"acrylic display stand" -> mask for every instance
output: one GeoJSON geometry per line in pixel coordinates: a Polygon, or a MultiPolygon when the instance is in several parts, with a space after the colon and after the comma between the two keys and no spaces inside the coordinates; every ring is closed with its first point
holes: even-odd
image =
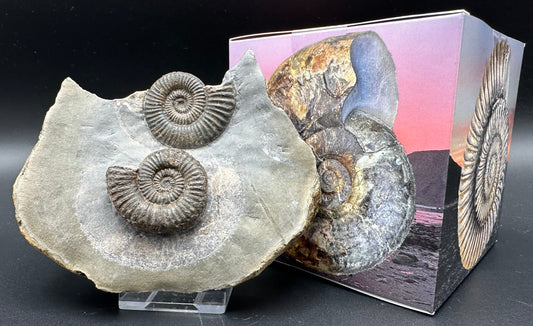
{"type": "Polygon", "coordinates": [[[209,314],[224,314],[233,288],[218,290],[212,290],[195,293],[186,293],[159,291],[138,293],[130,292],[124,292],[119,294],[119,308],[125,310],[159,311],[170,312],[200,313],[209,314]]]}

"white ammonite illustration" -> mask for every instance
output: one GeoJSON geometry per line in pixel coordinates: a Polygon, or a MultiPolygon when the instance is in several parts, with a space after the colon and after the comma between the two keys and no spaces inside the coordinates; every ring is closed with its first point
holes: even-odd
{"type": "Polygon", "coordinates": [[[463,267],[467,269],[472,269],[481,257],[492,234],[499,210],[501,201],[508,150],[509,136],[509,116],[506,95],[506,87],[510,49],[508,42],[504,40],[498,42],[495,46],[485,70],[473,117],[471,123],[466,145],[459,189],[458,210],[458,234],[460,254],[463,267]]]}

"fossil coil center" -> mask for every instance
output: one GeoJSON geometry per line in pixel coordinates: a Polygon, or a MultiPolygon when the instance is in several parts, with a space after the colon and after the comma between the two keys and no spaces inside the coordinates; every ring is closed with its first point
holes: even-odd
{"type": "Polygon", "coordinates": [[[492,115],[489,120],[483,140],[479,160],[479,165],[476,172],[475,197],[476,203],[475,208],[477,213],[476,218],[481,227],[497,213],[493,211],[495,205],[499,205],[501,188],[503,187],[503,177],[507,152],[508,118],[505,99],[499,98],[492,107],[492,115]]]}
{"type": "MultiPolygon", "coordinates": [[[[183,175],[179,172],[170,168],[167,168],[156,172],[153,178],[152,186],[161,194],[169,194],[173,192],[176,196],[180,196],[185,186],[185,181],[183,175]]],[[[172,201],[178,198],[172,198],[172,201]]]]}
{"type": "Polygon", "coordinates": [[[196,103],[194,94],[190,90],[180,88],[172,90],[165,100],[163,105],[165,112],[172,122],[180,124],[191,124],[199,118],[203,112],[204,108],[196,103]]]}
{"type": "Polygon", "coordinates": [[[174,184],[174,180],[168,177],[164,177],[160,182],[160,185],[161,189],[165,191],[170,189],[172,188],[174,184]]]}
{"type": "Polygon", "coordinates": [[[352,192],[354,172],[353,168],[355,156],[359,154],[362,150],[353,134],[344,128],[338,127],[333,128],[327,128],[312,135],[305,140],[307,144],[311,147],[315,155],[317,163],[317,171],[320,179],[321,197],[320,208],[325,211],[335,209],[346,202],[349,198],[352,192]]]}
{"type": "Polygon", "coordinates": [[[484,172],[484,176],[483,180],[484,182],[483,187],[485,199],[490,200],[491,195],[494,191],[494,188],[497,184],[499,180],[498,176],[501,169],[502,153],[502,141],[500,135],[495,135],[492,139],[491,143],[487,157],[487,167],[484,172]]]}
{"type": "Polygon", "coordinates": [[[322,182],[321,187],[323,191],[327,192],[331,192],[335,190],[339,183],[339,179],[337,174],[333,171],[329,170],[325,170],[323,174],[322,175],[322,182]]]}
{"type": "Polygon", "coordinates": [[[341,162],[334,159],[325,159],[318,167],[318,172],[321,178],[322,200],[322,207],[330,208],[338,206],[348,198],[351,190],[351,179],[348,171],[341,162]]]}

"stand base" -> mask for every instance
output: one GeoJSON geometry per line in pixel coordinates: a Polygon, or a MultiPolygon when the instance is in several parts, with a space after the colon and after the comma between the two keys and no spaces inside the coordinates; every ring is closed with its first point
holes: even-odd
{"type": "Polygon", "coordinates": [[[119,294],[119,308],[125,310],[159,311],[170,312],[200,313],[211,314],[224,314],[233,288],[218,290],[212,290],[195,293],[184,293],[159,291],[139,293],[129,292],[123,292],[119,294]]]}

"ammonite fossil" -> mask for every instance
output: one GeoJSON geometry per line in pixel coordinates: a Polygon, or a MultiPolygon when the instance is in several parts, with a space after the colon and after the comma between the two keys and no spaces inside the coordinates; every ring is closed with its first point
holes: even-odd
{"type": "Polygon", "coordinates": [[[202,165],[190,155],[183,151],[175,149],[167,149],[152,153],[142,162],[137,170],[119,166],[113,166],[107,169],[107,188],[111,201],[122,217],[139,230],[147,232],[168,234],[186,229],[191,226],[204,210],[207,202],[207,177],[202,165]]]}
{"type": "Polygon", "coordinates": [[[498,42],[495,46],[485,70],[473,117],[471,123],[466,145],[459,189],[458,210],[458,232],[461,261],[465,269],[472,269],[483,254],[486,246],[492,234],[500,208],[509,143],[509,117],[507,105],[507,79],[510,48],[506,40],[498,42]]]}
{"type": "Polygon", "coordinates": [[[353,274],[373,267],[385,259],[399,247],[409,232],[414,215],[414,201],[415,191],[414,178],[406,155],[401,145],[390,130],[364,113],[353,112],[346,119],[344,128],[326,129],[305,140],[313,149],[317,158],[318,170],[321,180],[322,198],[320,210],[310,227],[292,246],[287,249],[287,253],[308,267],[332,274],[353,274]]]}
{"type": "Polygon", "coordinates": [[[156,81],[151,87],[146,94],[143,107],[146,121],[153,135],[162,143],[169,146],[179,148],[194,148],[206,145],[218,138],[226,128],[233,113],[235,105],[235,89],[231,82],[225,83],[219,86],[205,86],[201,80],[191,74],[182,72],[173,72],[165,75],[156,81]]]}
{"type": "Polygon", "coordinates": [[[322,191],[320,210],[308,230],[287,249],[288,254],[308,267],[331,274],[352,274],[371,268],[385,259],[399,247],[409,232],[414,215],[414,204],[415,194],[413,173],[402,146],[396,139],[391,129],[396,115],[398,96],[394,63],[385,45],[376,33],[364,32],[329,38],[301,50],[283,62],[268,81],[268,90],[273,102],[286,111],[303,138],[315,153],[322,191]],[[331,85],[337,85],[334,93],[331,85]]]}
{"type": "MultiPolygon", "coordinates": [[[[136,92],[124,99],[104,100],[82,89],[70,79],[64,81],[54,106],[48,111],[40,138],[15,183],[13,195],[17,220],[21,231],[29,242],[63,266],[90,279],[100,289],[111,292],[140,292],[160,290],[182,292],[194,292],[231,287],[257,275],[287,248],[290,242],[302,233],[316,212],[320,195],[320,186],[313,152],[301,138],[284,112],[272,104],[266,92],[264,78],[251,50],[225,75],[220,87],[205,87],[206,112],[213,100],[227,97],[211,94],[221,92],[230,94],[235,107],[224,132],[206,146],[186,150],[171,148],[157,140],[147,126],[142,108],[146,92],[136,92]]],[[[215,100],[221,105],[226,102],[215,100]]]]}

